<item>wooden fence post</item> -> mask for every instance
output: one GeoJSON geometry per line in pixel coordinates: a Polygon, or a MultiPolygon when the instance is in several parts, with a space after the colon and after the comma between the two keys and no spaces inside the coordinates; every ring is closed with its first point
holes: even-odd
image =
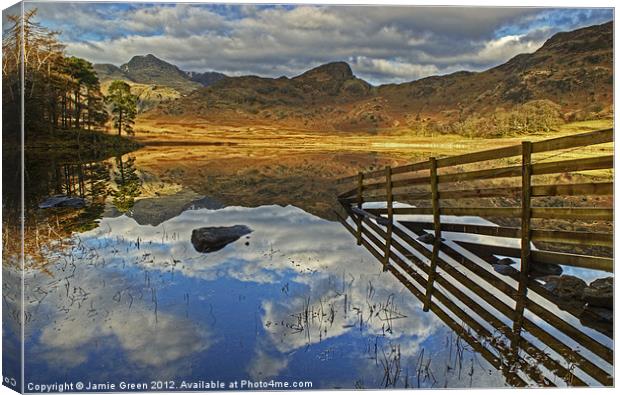
{"type": "Polygon", "coordinates": [[[429,271],[426,290],[426,297],[423,308],[423,311],[429,311],[431,303],[432,294],[436,272],[437,263],[441,242],[440,202],[439,201],[438,181],[437,170],[437,163],[436,158],[433,157],[429,159],[430,163],[430,177],[432,200],[433,217],[434,227],[434,238],[433,247],[429,271]]]}
{"type": "Polygon", "coordinates": [[[532,147],[532,142],[522,142],[522,180],[521,203],[521,260],[518,289],[515,310],[515,319],[513,323],[513,331],[514,337],[512,347],[516,350],[520,336],[520,332],[522,328],[524,311],[527,303],[527,292],[528,288],[531,254],[531,248],[530,244],[531,238],[531,231],[530,227],[531,215],[531,187],[532,165],[531,161],[532,147]]]}
{"type": "Polygon", "coordinates": [[[386,271],[388,270],[389,261],[391,246],[392,233],[393,223],[393,205],[392,182],[391,178],[392,172],[391,166],[386,166],[386,200],[387,208],[388,222],[386,228],[386,242],[384,256],[384,261],[383,270],[386,271]]]}
{"type": "MultiPolygon", "coordinates": [[[[358,177],[358,182],[357,201],[357,205],[361,210],[363,203],[363,184],[364,176],[362,172],[359,172],[358,177]]],[[[358,228],[357,229],[357,246],[362,245],[362,220],[360,216],[357,221],[358,228]]]]}

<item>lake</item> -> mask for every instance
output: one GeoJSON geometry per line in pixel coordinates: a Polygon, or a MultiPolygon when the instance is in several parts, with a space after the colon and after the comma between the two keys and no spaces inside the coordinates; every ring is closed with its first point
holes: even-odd
{"type": "MultiPolygon", "coordinates": [[[[423,312],[421,302],[391,273],[383,272],[380,264],[334,217],[336,187],[331,180],[358,167],[377,168],[394,161],[382,153],[343,152],[334,156],[316,152],[279,155],[277,150],[240,151],[216,146],[192,147],[149,147],[113,158],[66,158],[47,153],[27,156],[27,228],[25,287],[25,386],[80,381],[100,391],[133,389],[122,385],[146,383],[149,389],[199,390],[236,381],[259,386],[285,382],[307,388],[500,387],[510,385],[505,373],[495,368],[432,312],[423,312]],[[198,253],[190,241],[192,230],[202,227],[246,225],[252,232],[216,252],[198,253]],[[37,209],[39,202],[59,192],[85,197],[88,206],[81,209],[37,209]]],[[[4,364],[19,365],[19,287],[14,286],[19,274],[14,266],[4,265],[4,340],[15,352],[5,352],[4,364]]],[[[12,242],[5,240],[5,261],[11,262],[12,242]]],[[[5,214],[5,230],[16,220],[5,214]]]]}

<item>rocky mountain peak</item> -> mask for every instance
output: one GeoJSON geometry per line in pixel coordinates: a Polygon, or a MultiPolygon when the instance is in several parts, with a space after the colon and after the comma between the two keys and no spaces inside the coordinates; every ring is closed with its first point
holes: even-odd
{"type": "Polygon", "coordinates": [[[318,66],[294,78],[296,79],[303,80],[327,81],[328,80],[337,80],[341,81],[350,79],[354,77],[352,70],[348,63],[344,62],[333,62],[318,66]]]}

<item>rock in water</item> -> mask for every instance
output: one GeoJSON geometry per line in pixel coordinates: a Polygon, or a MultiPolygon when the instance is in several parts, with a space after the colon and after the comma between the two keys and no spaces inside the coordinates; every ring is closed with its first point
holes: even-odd
{"type": "Polygon", "coordinates": [[[517,270],[509,265],[501,264],[493,264],[492,266],[494,270],[495,271],[500,274],[508,276],[511,275],[517,274],[518,272],[517,270]]]}
{"type": "Polygon", "coordinates": [[[546,283],[542,286],[556,296],[562,299],[573,300],[573,299],[580,300],[587,285],[585,281],[577,277],[569,275],[551,275],[542,279],[546,283]]]}
{"type": "Polygon", "coordinates": [[[560,265],[548,263],[543,263],[537,262],[532,264],[530,268],[530,275],[533,277],[542,277],[552,275],[561,275],[563,271],[562,267],[560,265]]]}
{"type": "Polygon", "coordinates": [[[605,334],[610,337],[613,337],[613,310],[599,307],[586,306],[586,307],[579,316],[580,321],[583,325],[597,330],[605,334]]]}
{"type": "Polygon", "coordinates": [[[195,249],[199,252],[207,253],[217,251],[223,248],[227,245],[237,240],[241,237],[252,232],[250,228],[244,225],[234,225],[236,226],[224,227],[206,227],[195,229],[192,232],[191,241],[195,249]]]}
{"type": "Polygon", "coordinates": [[[59,207],[68,208],[83,208],[85,205],[85,199],[77,197],[71,197],[64,195],[56,195],[48,198],[39,204],[39,208],[43,209],[52,208],[61,208],[59,207]]]}
{"type": "Polygon", "coordinates": [[[505,257],[503,258],[498,260],[495,264],[498,265],[507,265],[509,266],[514,264],[515,262],[514,260],[510,258],[505,257]]]}
{"type": "Polygon", "coordinates": [[[597,279],[592,282],[584,289],[583,296],[583,300],[587,302],[588,306],[601,307],[613,309],[613,277],[605,277],[607,278],[597,279]]]}

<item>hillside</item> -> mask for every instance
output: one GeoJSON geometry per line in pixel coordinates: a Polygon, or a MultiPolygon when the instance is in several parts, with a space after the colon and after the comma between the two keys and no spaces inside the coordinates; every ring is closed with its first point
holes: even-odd
{"type": "Polygon", "coordinates": [[[93,67],[98,76],[99,80],[103,82],[115,80],[131,80],[129,76],[118,67],[112,64],[94,64],[93,67]]]}
{"type": "Polygon", "coordinates": [[[137,109],[138,113],[142,113],[151,109],[161,104],[181,97],[181,93],[175,89],[170,87],[164,86],[145,84],[136,83],[128,79],[118,78],[114,78],[101,81],[101,90],[104,95],[107,95],[110,84],[115,80],[123,80],[129,84],[132,94],[137,95],[137,109]]]}
{"type": "Polygon", "coordinates": [[[211,71],[205,72],[182,71],[176,66],[162,60],[151,54],[143,56],[135,56],[128,62],[119,67],[112,64],[94,64],[93,66],[101,82],[117,80],[156,86],[162,86],[174,89],[181,93],[187,93],[200,87],[211,85],[226,77],[225,74],[211,71]]]}
{"type": "Polygon", "coordinates": [[[265,123],[279,123],[313,128],[317,116],[324,120],[324,114],[341,115],[347,105],[371,96],[373,89],[370,84],[354,76],[349,65],[343,62],[336,62],[317,67],[293,78],[281,77],[276,79],[253,76],[227,77],[211,86],[194,91],[185,98],[162,105],[144,116],[149,117],[171,116],[175,117],[188,115],[221,120],[229,119],[238,121],[249,120],[265,123]]]}
{"type": "Polygon", "coordinates": [[[613,24],[609,23],[554,35],[535,53],[518,55],[504,64],[482,72],[459,72],[448,75],[430,77],[410,82],[374,87],[353,75],[349,66],[341,61],[317,67],[296,77],[265,78],[253,76],[224,78],[210,86],[201,88],[178,100],[162,104],[145,114],[144,118],[186,119],[193,118],[221,124],[240,125],[251,123],[319,130],[344,130],[375,131],[384,128],[436,129],[441,131],[450,125],[464,125],[484,118],[492,121],[511,116],[509,111],[527,109],[556,111],[565,121],[601,117],[610,114],[613,97],[613,24]]]}
{"type": "Polygon", "coordinates": [[[226,75],[222,73],[216,72],[202,72],[204,73],[190,71],[185,73],[187,74],[191,80],[199,83],[203,86],[208,86],[212,85],[226,77],[226,75]]]}
{"type": "Polygon", "coordinates": [[[556,34],[534,53],[518,55],[502,65],[480,73],[460,72],[445,76],[427,78],[404,84],[382,86],[377,93],[387,100],[386,104],[394,111],[404,115],[413,109],[422,118],[428,117],[455,120],[468,114],[490,112],[501,106],[506,109],[534,100],[549,100],[559,105],[566,117],[580,111],[594,112],[598,108],[612,105],[613,77],[613,26],[610,22],[603,25],[589,27],[571,32],[556,34]]]}

